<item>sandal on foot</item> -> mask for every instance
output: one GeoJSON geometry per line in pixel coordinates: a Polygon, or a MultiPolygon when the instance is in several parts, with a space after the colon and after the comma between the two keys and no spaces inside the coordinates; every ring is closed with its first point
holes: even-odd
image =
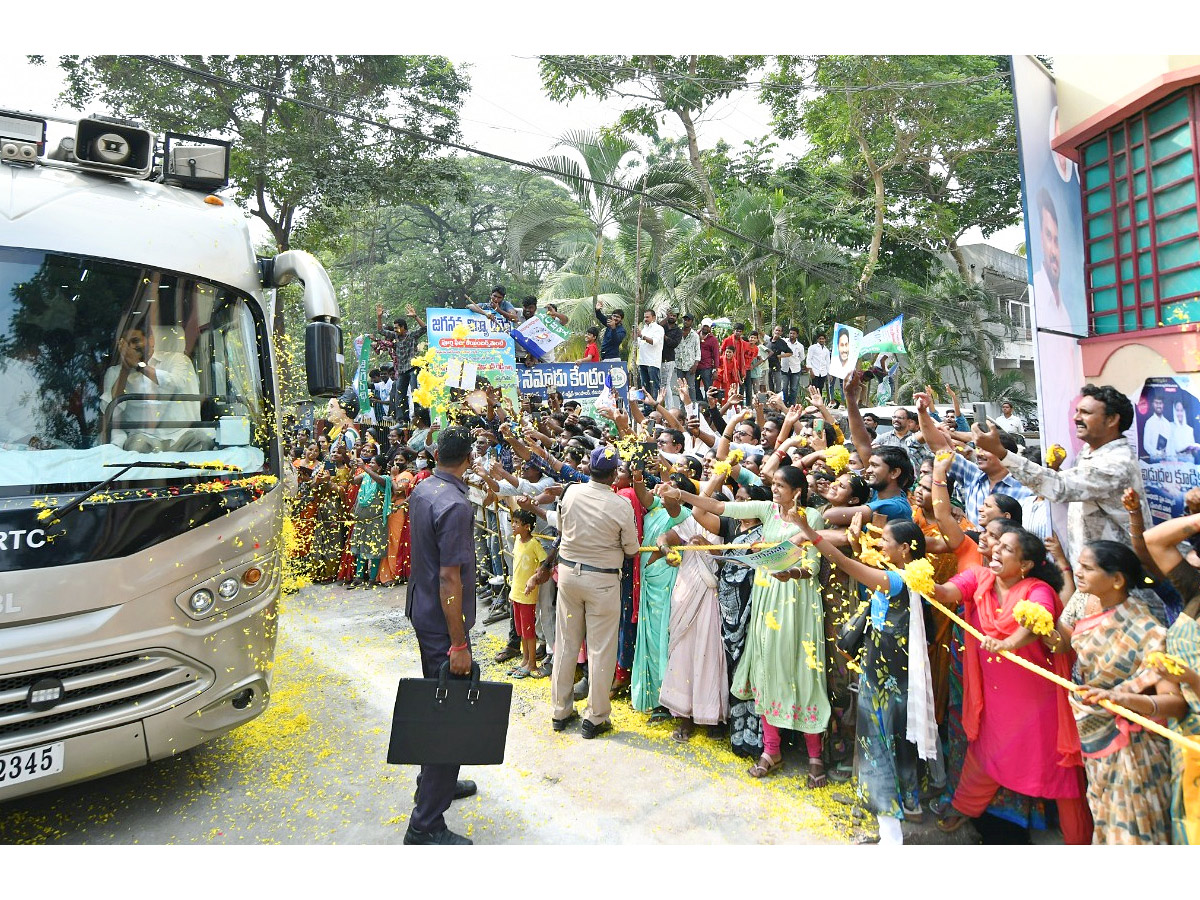
{"type": "Polygon", "coordinates": [[[942,795],[928,802],[928,807],[935,816],[941,818],[945,818],[952,812],[950,800],[942,795]]]}
{"type": "Polygon", "coordinates": [[[509,675],[514,678],[521,679],[529,677],[531,673],[529,669],[523,666],[519,666],[509,670],[509,675]]]}
{"type": "Polygon", "coordinates": [[[674,730],[671,736],[673,741],[683,744],[689,741],[693,731],[693,725],[689,722],[681,722],[674,730]]]}
{"type": "Polygon", "coordinates": [[[653,710],[649,716],[649,724],[656,724],[670,720],[674,717],[664,708],[658,707],[653,710]]]}
{"type": "Polygon", "coordinates": [[[536,679],[546,678],[547,674],[545,671],[540,668],[535,667],[535,668],[529,670],[528,677],[536,679]]]}
{"type": "Polygon", "coordinates": [[[777,760],[772,760],[768,755],[764,753],[755,765],[748,770],[748,774],[754,778],[762,778],[774,771],[783,767],[783,761],[782,756],[777,760]]]}
{"type": "Polygon", "coordinates": [[[813,789],[825,787],[827,783],[827,776],[823,761],[819,758],[809,758],[809,763],[810,771],[807,776],[806,781],[807,787],[813,789]],[[811,770],[814,765],[820,766],[820,771],[814,774],[811,770]]]}
{"type": "Polygon", "coordinates": [[[968,817],[955,812],[948,816],[938,818],[936,821],[937,828],[944,833],[952,833],[958,830],[967,823],[968,817]]]}

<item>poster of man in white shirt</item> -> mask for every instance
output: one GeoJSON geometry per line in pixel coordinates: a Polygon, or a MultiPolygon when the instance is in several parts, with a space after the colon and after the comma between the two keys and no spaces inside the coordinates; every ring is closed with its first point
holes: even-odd
{"type": "Polygon", "coordinates": [[[1195,460],[1200,447],[1196,427],[1200,422],[1199,379],[1184,375],[1171,377],[1153,377],[1146,380],[1140,396],[1135,403],[1136,420],[1135,429],[1143,479],[1152,515],[1156,522],[1181,515],[1184,511],[1184,496],[1189,488],[1200,485],[1200,469],[1195,460]]]}

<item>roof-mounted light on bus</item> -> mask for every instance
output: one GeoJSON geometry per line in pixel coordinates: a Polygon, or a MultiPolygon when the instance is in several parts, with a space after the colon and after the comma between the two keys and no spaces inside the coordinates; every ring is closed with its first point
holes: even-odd
{"type": "Polygon", "coordinates": [[[31,161],[44,154],[46,134],[46,120],[37,117],[5,111],[0,113],[0,157],[7,160],[31,161]]]}
{"type": "Polygon", "coordinates": [[[239,584],[237,579],[231,577],[223,580],[218,587],[218,592],[221,597],[226,600],[233,599],[237,594],[239,590],[239,584]]]}
{"type": "Polygon", "coordinates": [[[245,585],[250,586],[257,584],[260,580],[262,576],[262,571],[256,567],[250,567],[242,575],[242,580],[245,585]]]}
{"type": "Polygon", "coordinates": [[[215,598],[212,592],[206,589],[202,588],[194,592],[189,599],[189,606],[192,612],[198,615],[203,615],[209,612],[213,607],[215,603],[215,598]]]}
{"type": "Polygon", "coordinates": [[[165,135],[163,180],[167,183],[179,185],[186,188],[213,191],[226,187],[229,182],[231,143],[227,141],[182,134],[168,131],[165,135]]]}

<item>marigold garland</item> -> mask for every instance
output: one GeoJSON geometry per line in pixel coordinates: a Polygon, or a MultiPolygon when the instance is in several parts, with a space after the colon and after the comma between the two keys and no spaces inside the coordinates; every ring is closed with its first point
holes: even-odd
{"type": "Polygon", "coordinates": [[[1152,667],[1161,666],[1170,674],[1176,676],[1182,675],[1186,667],[1184,663],[1179,659],[1171,655],[1161,651],[1155,651],[1147,655],[1146,662],[1146,667],[1152,667]]]}
{"type": "Polygon", "coordinates": [[[1014,618],[1020,625],[1039,636],[1048,636],[1056,629],[1053,615],[1041,605],[1024,599],[1016,604],[1013,611],[1014,618]]]}

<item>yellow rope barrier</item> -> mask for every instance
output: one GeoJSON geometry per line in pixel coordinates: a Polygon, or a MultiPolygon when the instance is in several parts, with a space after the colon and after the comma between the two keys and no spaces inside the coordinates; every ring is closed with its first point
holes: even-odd
{"type": "MultiPolygon", "coordinates": [[[[1140,725],[1144,728],[1195,752],[1200,753],[1200,742],[1166,728],[1154,721],[1109,700],[1100,700],[1099,704],[1110,711],[1140,725]]],[[[998,655],[1009,660],[1034,673],[1039,675],[1073,693],[1081,693],[1084,687],[1075,684],[1042,667],[1008,651],[998,651],[998,655]]],[[[981,641],[987,639],[984,635],[931,596],[922,592],[917,592],[930,604],[981,641]]],[[[902,575],[903,571],[888,562],[888,567],[902,575]]]]}
{"type": "MultiPolygon", "coordinates": [[[[678,551],[707,551],[736,549],[746,551],[758,551],[779,546],[782,542],[756,542],[749,544],[744,543],[738,544],[696,545],[673,545],[670,549],[678,551]]],[[[639,547],[639,552],[656,552],[660,550],[657,546],[639,547]]]]}

